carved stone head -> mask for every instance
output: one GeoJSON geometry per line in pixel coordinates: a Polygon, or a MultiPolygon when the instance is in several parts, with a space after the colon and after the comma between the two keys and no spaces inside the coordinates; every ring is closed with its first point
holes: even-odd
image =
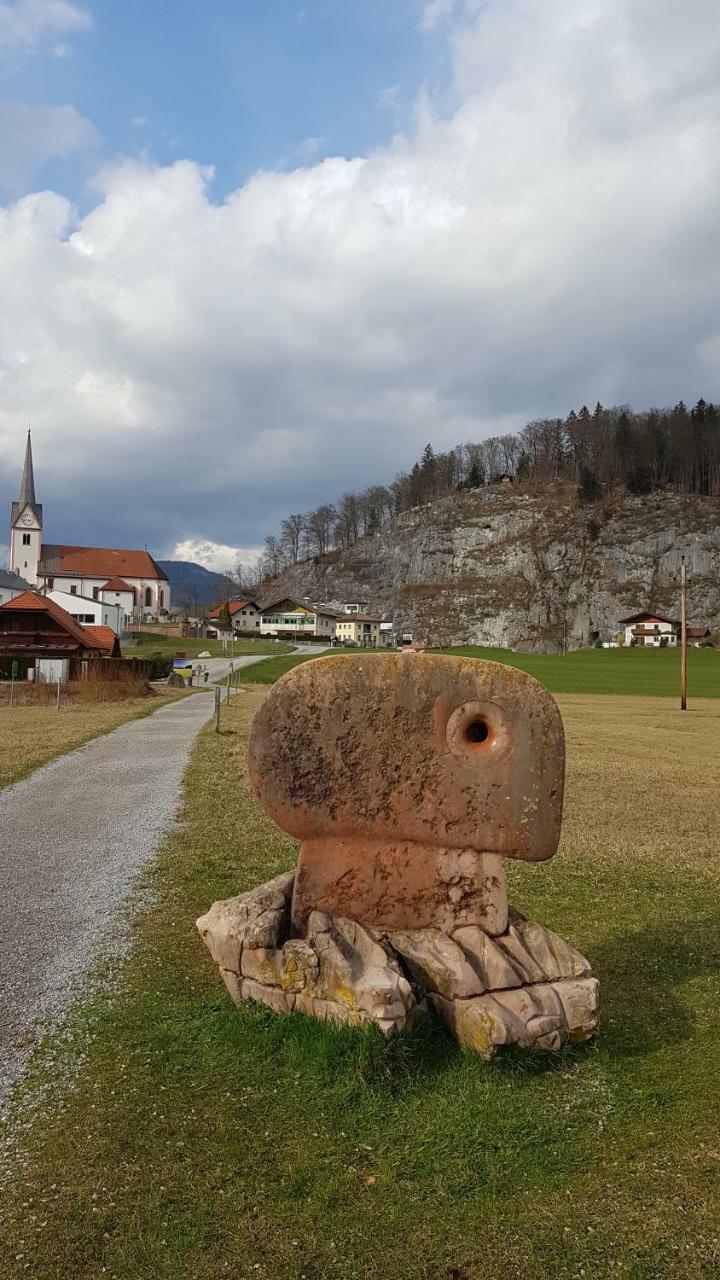
{"type": "Polygon", "coordinates": [[[314,909],[379,927],[418,928],[433,925],[448,930],[475,923],[490,933],[501,933],[508,923],[502,858],[545,860],[556,852],[560,829],[564,775],[564,735],[558,708],[549,693],[529,675],[499,663],[427,654],[334,655],[297,666],[274,685],[256,717],[250,741],[250,777],[262,805],[279,826],[302,841],[293,904],[293,925],[300,931],[314,909]]]}

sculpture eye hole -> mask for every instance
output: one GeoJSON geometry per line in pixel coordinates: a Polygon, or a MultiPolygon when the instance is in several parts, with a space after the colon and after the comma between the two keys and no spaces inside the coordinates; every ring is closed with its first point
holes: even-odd
{"type": "Polygon", "coordinates": [[[485,742],[489,736],[489,728],[487,722],[483,719],[479,718],[470,722],[467,727],[465,733],[466,739],[469,743],[476,744],[485,742]]]}

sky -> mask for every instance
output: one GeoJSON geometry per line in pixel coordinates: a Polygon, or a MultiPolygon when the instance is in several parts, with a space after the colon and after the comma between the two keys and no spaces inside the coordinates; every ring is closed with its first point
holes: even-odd
{"type": "Polygon", "coordinates": [[[0,504],[17,496],[27,423],[32,424],[38,499],[44,503],[46,541],[150,548],[157,557],[191,558],[221,570],[251,559],[282,518],[409,468],[428,440],[440,449],[599,401],[637,408],[720,397],[720,5],[711,0],[425,0],[95,0],[0,0],[0,504]]]}

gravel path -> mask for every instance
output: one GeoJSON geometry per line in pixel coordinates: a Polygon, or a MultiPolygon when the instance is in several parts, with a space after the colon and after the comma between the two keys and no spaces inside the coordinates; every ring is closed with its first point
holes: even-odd
{"type": "Polygon", "coordinates": [[[36,1038],[55,1024],[76,997],[100,950],[122,944],[122,907],[140,869],[150,860],[162,835],[171,827],[178,807],[182,775],[197,731],[213,712],[212,693],[200,693],[123,726],[42,767],[25,780],[0,793],[0,1101],[20,1073],[36,1038]]]}

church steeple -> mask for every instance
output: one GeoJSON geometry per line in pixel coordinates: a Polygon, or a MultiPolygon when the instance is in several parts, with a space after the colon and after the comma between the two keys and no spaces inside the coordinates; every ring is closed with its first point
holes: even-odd
{"type": "Polygon", "coordinates": [[[25,457],[22,475],[20,492],[18,505],[22,508],[29,503],[35,505],[36,500],[35,495],[34,475],[32,454],[31,431],[28,427],[25,457]]]}
{"type": "Polygon", "coordinates": [[[42,554],[42,505],[36,502],[31,439],[30,429],[28,429],[24,462],[18,501],[12,502],[10,547],[11,551],[11,569],[29,582],[34,584],[38,579],[38,568],[42,554]]]}

